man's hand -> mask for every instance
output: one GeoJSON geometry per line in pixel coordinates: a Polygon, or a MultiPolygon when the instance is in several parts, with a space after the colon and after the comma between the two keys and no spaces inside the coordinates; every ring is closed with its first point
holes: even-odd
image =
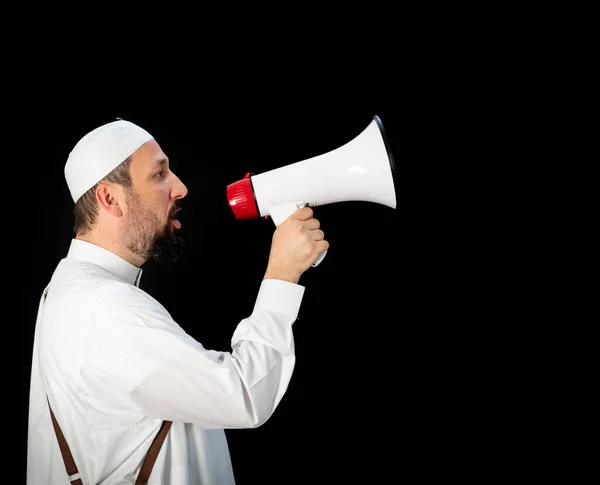
{"type": "Polygon", "coordinates": [[[282,222],[274,231],[268,265],[264,278],[285,280],[297,284],[302,273],[312,266],[320,253],[328,249],[329,244],[324,238],[324,233],[320,228],[320,222],[313,215],[313,210],[309,207],[304,207],[299,209],[282,222]]]}

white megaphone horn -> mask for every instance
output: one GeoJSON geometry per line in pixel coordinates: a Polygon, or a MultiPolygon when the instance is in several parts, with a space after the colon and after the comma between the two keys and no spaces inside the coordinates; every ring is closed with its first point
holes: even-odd
{"type": "MultiPolygon", "coordinates": [[[[381,119],[375,115],[372,121],[363,132],[346,144],[327,153],[310,158],[282,167],[258,174],[247,173],[244,178],[227,186],[227,196],[229,204],[237,220],[251,219],[270,216],[276,226],[301,207],[308,206],[312,207],[344,201],[366,201],[380,204],[396,209],[397,175],[391,150],[381,119]]],[[[319,255],[313,266],[319,265],[327,251],[319,255]]]]}

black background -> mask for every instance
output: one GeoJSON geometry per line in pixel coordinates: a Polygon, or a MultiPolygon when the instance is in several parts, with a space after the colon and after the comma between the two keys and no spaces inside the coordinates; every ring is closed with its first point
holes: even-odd
{"type": "Polygon", "coordinates": [[[302,276],[306,291],[295,332],[298,363],[289,389],[271,420],[259,429],[227,431],[238,483],[382,483],[392,477],[413,484],[440,478],[485,483],[500,475],[513,477],[518,464],[537,477],[541,469],[555,470],[555,463],[541,465],[531,457],[544,441],[554,444],[552,423],[562,410],[545,419],[556,392],[552,366],[561,364],[563,347],[540,344],[562,297],[538,288],[555,284],[555,259],[563,250],[546,252],[559,233],[572,234],[553,219],[564,209],[565,180],[546,183],[548,174],[566,174],[569,157],[558,156],[558,164],[549,168],[561,139],[555,130],[574,119],[556,117],[556,54],[554,46],[525,25],[534,17],[517,9],[482,11],[470,7],[405,5],[399,14],[374,5],[374,13],[337,9],[332,17],[313,9],[308,22],[292,26],[297,9],[272,21],[271,12],[264,11],[265,26],[255,22],[250,12],[234,11],[220,17],[176,11],[175,33],[162,30],[172,22],[161,7],[158,19],[141,19],[133,24],[111,16],[89,40],[82,36],[91,26],[87,19],[61,27],[35,12],[50,32],[34,27],[30,11],[7,46],[3,74],[3,174],[4,244],[5,358],[5,399],[13,468],[22,478],[25,468],[28,393],[33,331],[39,296],[59,259],[66,254],[71,236],[72,204],[62,173],[69,150],[87,131],[118,116],[141,124],[155,135],[190,191],[181,216],[189,249],[184,260],[169,268],[147,264],[141,285],[160,300],[184,328],[208,347],[227,349],[235,324],[250,312],[266,263],[273,226],[269,220],[235,221],[225,201],[225,186],[250,171],[257,173],[328,151],[356,137],[377,113],[384,122],[400,178],[397,210],[357,201],[314,208],[332,247],[322,264],[302,276]],[[545,379],[552,381],[550,399],[539,402],[540,384],[545,379]],[[533,358],[538,350],[555,355],[533,358]]]}

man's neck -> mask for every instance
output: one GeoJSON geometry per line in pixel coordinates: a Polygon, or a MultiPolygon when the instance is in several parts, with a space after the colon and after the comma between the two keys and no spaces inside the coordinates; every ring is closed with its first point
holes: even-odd
{"type": "Polygon", "coordinates": [[[92,232],[84,235],[78,234],[74,239],[85,241],[105,249],[115,254],[136,267],[141,267],[145,260],[121,245],[117,240],[117,238],[107,237],[102,237],[92,232]]]}

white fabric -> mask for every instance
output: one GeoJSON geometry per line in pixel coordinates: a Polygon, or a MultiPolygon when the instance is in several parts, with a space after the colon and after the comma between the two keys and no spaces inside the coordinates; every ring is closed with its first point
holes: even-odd
{"type": "Polygon", "coordinates": [[[79,140],[70,153],[65,166],[65,176],[70,193],[75,203],[88,190],[101,180],[120,164],[143,144],[153,138],[146,130],[126,120],[119,119],[94,129],[79,140]]]}
{"type": "MultiPolygon", "coordinates": [[[[46,301],[42,295],[35,329],[30,396],[27,474],[27,485],[67,485],[68,478],[49,414],[46,393],[73,454],[84,484],[110,485],[134,483],[142,461],[163,420],[172,420],[173,424],[159,454],[148,485],[233,485],[235,481],[224,429],[259,427],[273,414],[288,386],[295,364],[294,342],[292,326],[297,317],[304,291],[303,286],[277,280],[262,280],[252,313],[238,324],[232,336],[232,352],[208,350],[184,331],[171,317],[163,306],[137,286],[142,270],[104,249],[84,241],[72,240],[67,257],[60,261],[47,288],[46,301]]],[[[189,321],[190,325],[222,325],[198,308],[197,321],[189,321]]]]}

